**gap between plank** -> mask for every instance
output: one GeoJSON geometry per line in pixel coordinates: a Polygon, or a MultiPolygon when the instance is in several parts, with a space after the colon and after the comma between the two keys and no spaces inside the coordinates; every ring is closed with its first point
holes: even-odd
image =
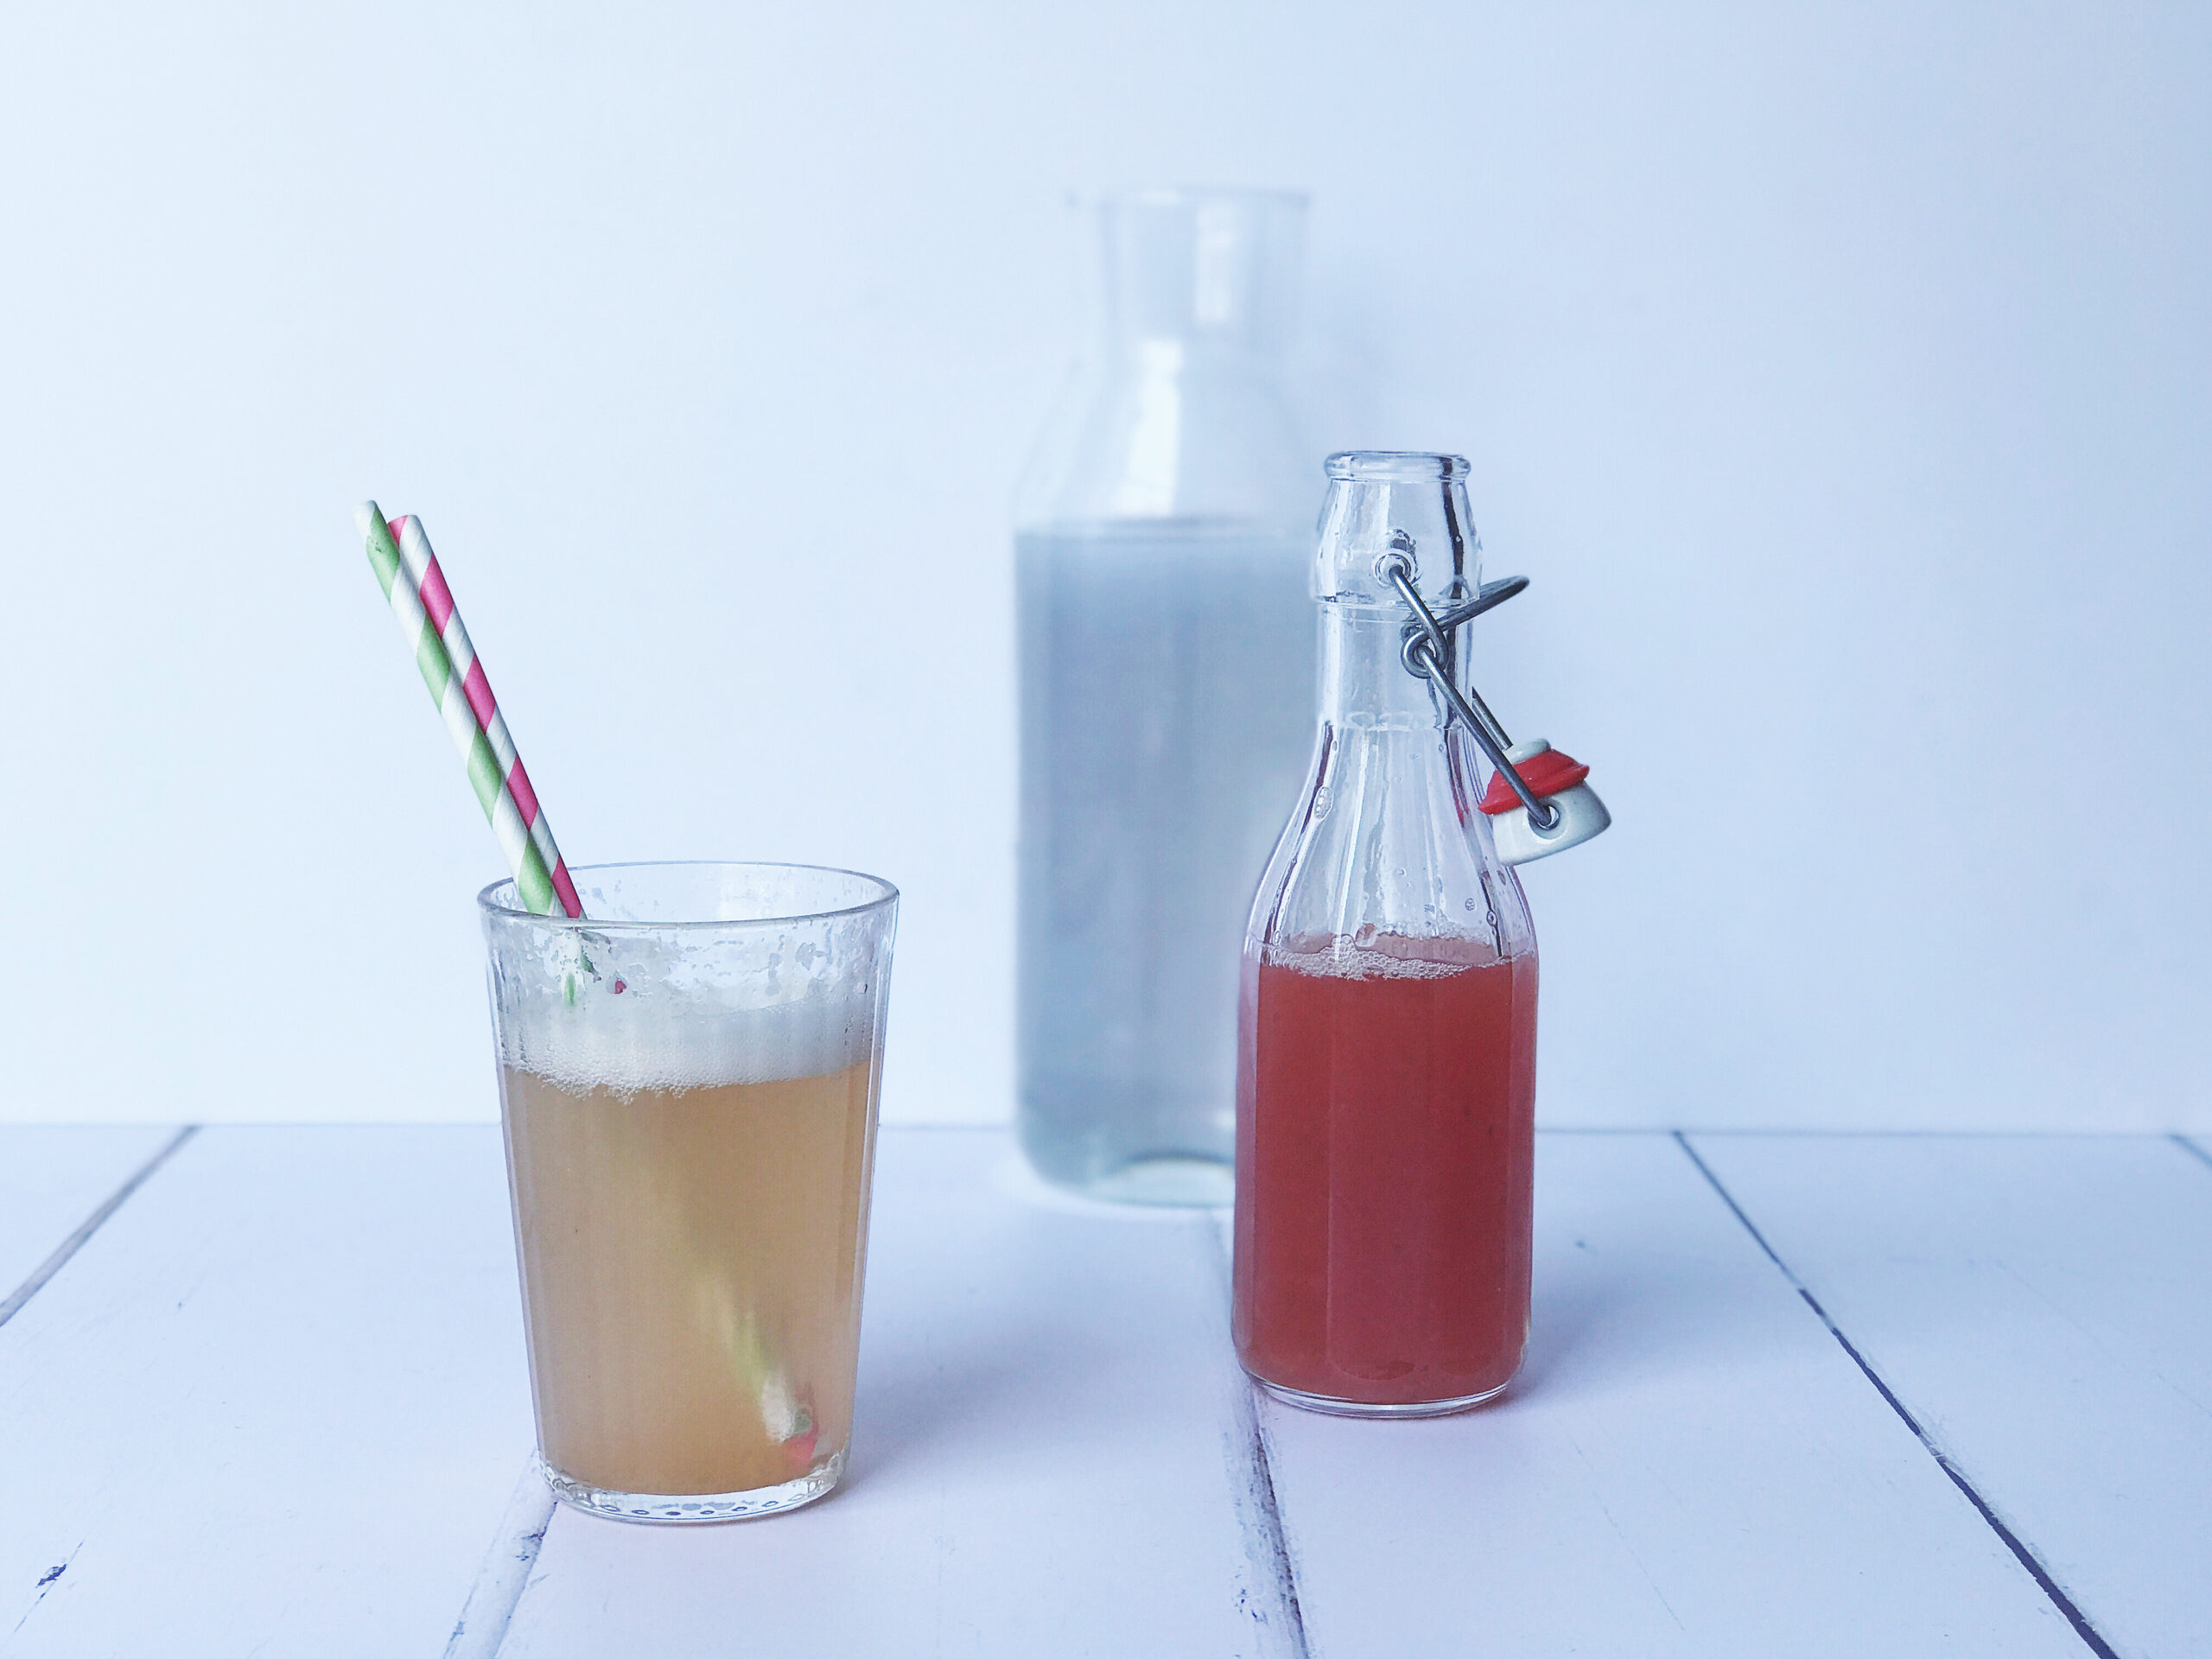
{"type": "Polygon", "coordinates": [[[444,1651],[444,1659],[496,1659],[538,1555],[556,1507],[553,1491],[537,1471],[534,1457],[512,1491],[491,1544],[444,1651]]]}
{"type": "Polygon", "coordinates": [[[1883,1398],[2059,1611],[2087,1647],[2101,1659],[2120,1657],[2024,1542],[1998,1515],[1934,1440],[1774,1248],[1681,1131],[1677,1130],[1672,1137],[1744,1228],[1883,1398]]]}
{"type": "MultiPolygon", "coordinates": [[[[1266,1604],[1243,1607],[1257,1629],[1263,1659],[1312,1659],[1293,1562],[1281,1513],[1258,1388],[1232,1359],[1230,1468],[1237,1522],[1253,1594],[1266,1604]]],[[[1224,1217],[1216,1214],[1201,1224],[1212,1243],[1210,1249],[1225,1305],[1231,1292],[1231,1245],[1224,1217]]],[[[1225,1319],[1220,1335],[1225,1342],[1230,1337],[1225,1319]]]]}
{"type": "Polygon", "coordinates": [[[1281,1659],[1312,1659],[1296,1581],[1281,1516],[1266,1432],[1260,1420],[1257,1389],[1248,1382],[1243,1386],[1238,1427],[1247,1451],[1249,1469],[1244,1473],[1257,1527],[1245,1541],[1248,1555],[1273,1593],[1274,1607],[1254,1611],[1255,1622],[1262,1627],[1263,1636],[1274,1636],[1281,1659]]]}
{"type": "Polygon", "coordinates": [[[3,1326],[62,1268],[118,1209],[199,1130],[199,1124],[184,1126],[82,1223],[16,1289],[0,1303],[0,1326],[3,1326]]]}
{"type": "Polygon", "coordinates": [[[2169,1137],[2188,1154],[2208,1166],[2212,1167],[2212,1153],[2209,1153],[2185,1135],[2175,1134],[2169,1137]]]}

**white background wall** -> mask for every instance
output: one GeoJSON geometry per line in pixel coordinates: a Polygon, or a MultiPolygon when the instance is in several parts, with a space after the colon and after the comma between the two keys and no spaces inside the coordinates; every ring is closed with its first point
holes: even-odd
{"type": "Polygon", "coordinates": [[[1492,570],[1537,582],[1484,636],[1501,713],[1593,761],[1617,830],[1527,876],[1545,948],[1542,1113],[1557,1124],[2212,1128],[2208,625],[2212,622],[2212,11],[2098,4],[1367,7],[1138,0],[1095,11],[988,0],[926,6],[10,7],[0,24],[0,478],[7,555],[7,710],[0,723],[0,1114],[12,1118],[487,1116],[493,1103],[472,893],[498,862],[351,532],[357,499],[425,518],[569,857],[792,857],[879,870],[906,891],[886,1108],[900,1118],[996,1119],[1009,1110],[1014,744],[1008,493],[1078,330],[1074,188],[1195,179],[1313,191],[1308,372],[1314,443],[1464,450],[1492,570]]]}

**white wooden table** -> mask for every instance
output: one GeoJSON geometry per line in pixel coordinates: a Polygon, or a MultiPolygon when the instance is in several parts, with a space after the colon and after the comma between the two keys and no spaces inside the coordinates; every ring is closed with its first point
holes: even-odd
{"type": "Polygon", "coordinates": [[[1427,1424],[1345,1423],[1255,1400],[1228,1352],[1223,1234],[1207,1215],[1106,1211],[1041,1192],[997,1131],[887,1130],[880,1167],[855,1457],[843,1492],[793,1516],[698,1529],[632,1527],[556,1510],[524,1472],[532,1437],[499,1147],[491,1128],[0,1128],[0,1655],[594,1656],[645,1652],[876,1656],[1442,1656],[2212,1654],[2212,1151],[2178,1139],[1547,1135],[1540,1140],[1536,1332],[1523,1378],[1497,1407],[1427,1424]]]}

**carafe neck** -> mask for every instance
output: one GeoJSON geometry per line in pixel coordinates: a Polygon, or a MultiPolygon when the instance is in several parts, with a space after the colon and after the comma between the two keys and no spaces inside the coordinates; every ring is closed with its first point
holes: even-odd
{"type": "Polygon", "coordinates": [[[1016,524],[1029,530],[1178,520],[1288,540],[1305,521],[1309,461],[1291,410],[1282,367],[1294,322],[1303,210],[1300,198],[1262,193],[1200,190],[1142,193],[1101,203],[1096,334],[1026,470],[1017,493],[1016,524]]]}
{"type": "Polygon", "coordinates": [[[1158,366],[1173,357],[1179,370],[1215,364],[1269,368],[1287,344],[1294,317],[1303,216],[1302,199],[1260,192],[1196,190],[1142,193],[1101,203],[1102,300],[1099,310],[1108,360],[1141,359],[1158,366]]]}

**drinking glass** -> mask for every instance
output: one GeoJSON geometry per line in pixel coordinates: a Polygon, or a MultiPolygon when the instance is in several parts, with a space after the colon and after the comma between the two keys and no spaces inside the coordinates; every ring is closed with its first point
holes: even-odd
{"type": "Polygon", "coordinates": [[[555,1493],[587,1511],[631,1520],[709,1521],[774,1513],[826,1495],[842,1475],[851,1428],[878,1090],[898,893],[887,881],[848,871],[792,865],[663,862],[575,869],[586,919],[532,914],[505,880],[480,893],[540,1460],[555,1493]]]}

